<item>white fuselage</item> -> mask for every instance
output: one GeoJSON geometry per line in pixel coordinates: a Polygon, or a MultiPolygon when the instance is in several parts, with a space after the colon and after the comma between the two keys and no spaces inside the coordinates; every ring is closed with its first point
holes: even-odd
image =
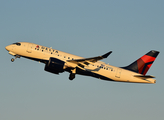
{"type": "Polygon", "coordinates": [[[80,71],[76,73],[79,74],[80,74],[94,77],[105,80],[114,81],[125,82],[144,83],[155,83],[156,81],[156,80],[151,78],[145,79],[141,79],[133,76],[137,75],[141,75],[140,74],[121,68],[109,65],[104,63],[105,62],[98,61],[94,63],[89,64],[89,65],[84,67],[84,68],[81,67],[76,64],[67,62],[67,60],[83,59],[83,57],[81,57],[64,52],[50,48],[42,46],[37,44],[25,42],[20,42],[21,44],[21,46],[20,46],[13,44],[6,46],[6,48],[9,52],[9,54],[14,55],[19,55],[19,56],[31,59],[42,62],[45,63],[43,62],[49,61],[50,57],[56,58],[61,60],[65,62],[65,66],[70,67],[77,67],[79,70],[80,71]]]}

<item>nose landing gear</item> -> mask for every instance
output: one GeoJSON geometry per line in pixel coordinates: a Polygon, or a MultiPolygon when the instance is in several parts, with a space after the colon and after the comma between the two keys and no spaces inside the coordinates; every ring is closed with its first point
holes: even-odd
{"type": "Polygon", "coordinates": [[[12,57],[11,62],[14,62],[15,59],[13,58],[12,57]]]}
{"type": "Polygon", "coordinates": [[[11,62],[14,62],[16,58],[20,58],[19,54],[18,56],[17,54],[14,59],[13,57],[11,60],[11,62]]]}

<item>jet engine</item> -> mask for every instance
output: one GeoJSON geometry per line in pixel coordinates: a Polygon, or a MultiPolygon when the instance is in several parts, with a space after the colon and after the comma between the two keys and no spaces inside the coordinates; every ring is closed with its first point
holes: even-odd
{"type": "Polygon", "coordinates": [[[49,61],[45,66],[44,70],[52,73],[57,74],[64,72],[64,66],[65,62],[60,60],[56,58],[51,57],[49,60],[49,61]]]}

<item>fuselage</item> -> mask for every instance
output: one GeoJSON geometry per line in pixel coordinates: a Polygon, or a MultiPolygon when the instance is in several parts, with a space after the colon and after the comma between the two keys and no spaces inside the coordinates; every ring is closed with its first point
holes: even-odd
{"type": "MultiPolygon", "coordinates": [[[[85,59],[82,57],[78,56],[64,52],[54,49],[43,46],[37,44],[25,42],[19,42],[19,44],[17,43],[6,46],[6,50],[10,52],[8,53],[14,56],[19,55],[17,56],[23,57],[37,61],[47,64],[50,58],[56,58],[60,60],[65,62],[65,66],[70,67],[76,67],[76,74],[84,75],[89,76],[95,77],[100,79],[101,80],[115,81],[122,82],[143,83],[155,83],[156,81],[156,80],[151,78],[143,79],[134,76],[139,75],[141,75],[140,74],[118,67],[112,66],[101,61],[98,61],[94,63],[90,63],[90,64],[84,67],[82,67],[79,65],[72,63],[67,62],[68,60],[85,59]]],[[[68,72],[70,71],[66,70],[64,71],[68,71],[68,72]]]]}

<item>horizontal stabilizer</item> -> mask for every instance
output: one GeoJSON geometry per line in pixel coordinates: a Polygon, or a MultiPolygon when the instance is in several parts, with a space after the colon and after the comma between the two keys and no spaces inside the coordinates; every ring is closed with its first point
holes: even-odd
{"type": "Polygon", "coordinates": [[[145,75],[134,75],[134,77],[141,78],[142,79],[155,78],[155,76],[147,75],[143,76],[145,75]]]}

